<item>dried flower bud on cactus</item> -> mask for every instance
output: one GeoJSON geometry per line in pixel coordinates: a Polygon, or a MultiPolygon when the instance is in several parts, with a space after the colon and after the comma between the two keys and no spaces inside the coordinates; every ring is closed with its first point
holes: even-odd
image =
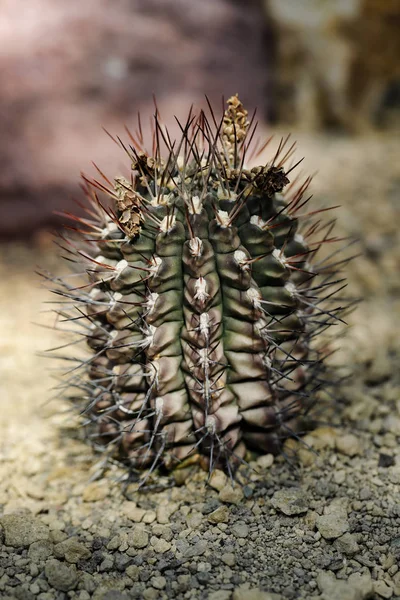
{"type": "Polygon", "coordinates": [[[334,221],[322,221],[323,210],[309,210],[306,192],[311,178],[290,184],[289,175],[297,165],[286,167],[294,151],[284,140],[266,165],[248,168],[249,155],[260,155],[250,149],[255,128],[238,98],[233,96],[220,122],[211,113],[190,114],[177,142],[172,142],[155,114],[152,157],[147,153],[140,128],[125,149],[133,163],[131,179],[117,178],[112,182],[99,171],[103,181],[85,179],[88,200],[87,218],[78,218],[83,239],[79,248],[70,240],[69,250],[84,269],[88,281],[79,287],[54,277],[58,290],[70,304],[70,317],[81,329],[93,354],[78,364],[68,381],[78,390],[72,398],[84,415],[90,439],[114,457],[126,463],[130,472],[146,468],[148,474],[159,466],[172,470],[183,461],[199,460],[211,470],[217,467],[233,472],[249,450],[279,453],[284,437],[301,433],[302,417],[315,401],[317,389],[326,384],[323,375],[326,344],[318,344],[319,334],[341,319],[344,308],[331,303],[334,294],[342,288],[335,251],[317,260],[315,255],[325,244],[339,241],[331,235],[334,221]],[[112,198],[109,207],[99,197],[99,191],[112,198]]]}

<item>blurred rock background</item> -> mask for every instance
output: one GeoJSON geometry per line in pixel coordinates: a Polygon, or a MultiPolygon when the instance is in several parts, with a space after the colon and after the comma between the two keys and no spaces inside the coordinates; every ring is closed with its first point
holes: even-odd
{"type": "Polygon", "coordinates": [[[218,108],[222,97],[237,92],[249,108],[258,107],[258,118],[276,125],[289,125],[290,129],[323,130],[327,128],[359,135],[372,128],[393,127],[400,94],[399,50],[400,0],[184,0],[92,0],[63,2],[59,0],[3,0],[0,9],[0,132],[0,238],[29,237],[55,223],[54,210],[71,209],[73,196],[77,194],[80,169],[90,172],[92,159],[111,173],[124,159],[103,132],[102,127],[114,134],[123,133],[123,124],[132,125],[139,110],[146,118],[152,114],[154,93],[162,115],[171,115],[169,126],[174,127],[173,115],[184,117],[191,102],[203,104],[205,93],[218,108]]]}
{"type": "Polygon", "coordinates": [[[203,102],[205,93],[220,107],[222,94],[230,95],[238,90],[246,104],[257,105],[263,110],[269,105],[266,92],[271,85],[270,50],[271,45],[262,5],[258,0],[243,2],[228,0],[73,0],[32,0],[28,5],[22,0],[4,0],[0,10],[0,69],[2,84],[0,95],[0,122],[2,145],[0,152],[0,200],[1,204],[0,235],[25,235],[40,227],[45,227],[53,218],[51,210],[65,208],[75,188],[81,169],[88,170],[92,159],[108,169],[117,166],[112,161],[123,161],[124,157],[114,149],[102,126],[114,134],[123,133],[123,124],[132,125],[139,110],[144,117],[153,113],[153,93],[162,114],[176,115],[184,118],[192,102],[203,102]]]}
{"type": "Polygon", "coordinates": [[[377,126],[390,125],[400,80],[400,0],[394,0],[290,0],[264,0],[267,13],[270,17],[276,37],[276,55],[273,97],[278,119],[284,122],[300,125],[308,129],[332,127],[355,133],[362,133],[377,126]]]}

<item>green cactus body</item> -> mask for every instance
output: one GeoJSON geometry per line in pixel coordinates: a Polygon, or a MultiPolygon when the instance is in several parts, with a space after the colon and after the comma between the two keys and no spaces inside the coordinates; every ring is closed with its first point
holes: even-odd
{"type": "MultiPolygon", "coordinates": [[[[233,470],[249,451],[279,452],[284,437],[299,430],[300,417],[313,401],[319,382],[323,353],[311,344],[317,333],[336,321],[341,309],[324,310],[312,289],[332,291],[338,279],[325,262],[313,267],[311,258],[330,234],[330,224],[312,223],[310,215],[300,220],[296,215],[308,201],[303,197],[309,181],[287,194],[283,191],[289,182],[283,166],[289,157],[282,144],[271,164],[247,170],[244,165],[250,129],[247,114],[237,97],[231,98],[221,124],[210,125],[203,112],[196,120],[189,116],[177,149],[166,139],[167,157],[162,160],[159,141],[154,157],[148,156],[137,139],[128,150],[134,175],[130,181],[118,177],[108,190],[113,206],[103,210],[94,191],[87,190],[94,208],[90,210],[91,218],[81,221],[91,230],[90,252],[81,254],[90,282],[79,295],[66,285],[65,292],[84,321],[84,335],[94,355],[84,365],[85,392],[73,395],[86,417],[90,434],[98,444],[112,448],[114,455],[126,462],[131,469],[153,469],[160,464],[170,470],[190,457],[201,457],[211,470],[216,466],[233,470]],[[322,239],[316,246],[309,246],[309,237],[317,232],[322,239]]],[[[156,118],[156,141],[160,136],[160,126],[156,118]]],[[[104,185],[92,180],[91,185],[104,190],[104,185]]]]}

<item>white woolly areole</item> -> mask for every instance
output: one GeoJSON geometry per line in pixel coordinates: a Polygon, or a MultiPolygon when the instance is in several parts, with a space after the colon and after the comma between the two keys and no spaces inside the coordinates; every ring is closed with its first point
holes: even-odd
{"type": "Polygon", "coordinates": [[[230,226],[230,219],[229,215],[227,211],[219,210],[216,214],[216,218],[218,222],[218,223],[221,227],[225,228],[230,226]]]}
{"type": "Polygon", "coordinates": [[[161,397],[157,397],[155,400],[155,411],[157,415],[159,415],[163,413],[164,401],[165,400],[161,397]]]}
{"type": "Polygon", "coordinates": [[[210,363],[210,361],[208,355],[208,348],[202,348],[198,350],[199,360],[199,364],[204,368],[206,368],[210,363]]]}
{"type": "Polygon", "coordinates": [[[217,426],[216,425],[216,420],[214,416],[212,415],[208,415],[205,422],[205,426],[207,430],[210,434],[215,434],[217,426]]]}
{"type": "Polygon", "coordinates": [[[189,240],[189,248],[190,252],[193,257],[199,257],[202,255],[203,249],[203,243],[201,239],[197,237],[195,237],[189,240]]]}
{"type": "Polygon", "coordinates": [[[297,292],[297,289],[295,285],[291,282],[287,282],[284,287],[288,291],[290,295],[295,296],[297,292]]]}
{"type": "Polygon", "coordinates": [[[159,227],[161,232],[166,233],[170,232],[175,225],[176,221],[176,219],[175,215],[166,215],[161,222],[159,227]]]}
{"type": "Polygon", "coordinates": [[[237,193],[233,192],[229,192],[229,191],[219,186],[217,192],[217,196],[219,200],[221,200],[236,201],[237,197],[237,193]]]}
{"type": "Polygon", "coordinates": [[[196,280],[195,285],[195,289],[196,293],[195,294],[194,299],[199,301],[201,304],[205,304],[205,303],[209,297],[209,295],[207,292],[207,283],[205,279],[206,278],[200,277],[196,280]]]}
{"type": "Polygon", "coordinates": [[[158,379],[160,368],[160,366],[159,359],[155,358],[150,361],[149,362],[147,370],[144,375],[149,378],[152,378],[152,382],[151,385],[156,384],[158,383],[158,379]]]}
{"type": "Polygon", "coordinates": [[[201,313],[200,315],[199,322],[199,326],[200,332],[207,340],[209,335],[210,322],[210,318],[208,313],[201,313]]]}
{"type": "Polygon", "coordinates": [[[281,250],[277,249],[277,248],[273,250],[272,254],[275,259],[279,261],[282,266],[286,267],[287,263],[287,262],[283,253],[281,253],[281,250]]]}
{"type": "Polygon", "coordinates": [[[154,335],[156,331],[156,327],[152,325],[147,325],[147,328],[145,332],[145,337],[143,341],[138,344],[139,345],[145,347],[149,346],[153,343],[154,335]]]}
{"type": "Polygon", "coordinates": [[[115,279],[118,279],[119,277],[122,273],[128,266],[128,262],[124,259],[117,263],[115,269],[116,269],[115,274],[115,279]]]}
{"type": "Polygon", "coordinates": [[[199,196],[193,196],[192,198],[187,201],[188,209],[189,213],[193,215],[194,214],[200,214],[202,210],[203,206],[201,200],[199,196]]]}
{"type": "Polygon", "coordinates": [[[150,270],[153,275],[155,275],[158,271],[159,268],[162,263],[162,259],[160,257],[156,256],[154,257],[152,257],[150,263],[150,270]]]}
{"type": "Polygon", "coordinates": [[[159,296],[159,294],[155,292],[153,292],[149,294],[146,299],[146,306],[148,310],[148,313],[150,313],[154,310],[155,304],[159,296]]]}
{"type": "Polygon", "coordinates": [[[294,237],[294,241],[300,243],[300,244],[304,244],[305,242],[304,238],[301,234],[297,233],[295,233],[294,237]]]}
{"type": "Polygon", "coordinates": [[[160,194],[152,199],[150,203],[153,206],[166,206],[170,205],[173,194],[160,194]]]}
{"type": "Polygon", "coordinates": [[[314,273],[315,271],[314,266],[307,260],[305,263],[304,267],[303,267],[306,272],[310,273],[314,273]]]}
{"type": "Polygon", "coordinates": [[[248,258],[245,252],[241,250],[236,250],[234,253],[234,259],[235,261],[239,266],[242,270],[249,270],[250,266],[248,262],[248,258]]]}
{"type": "Polygon", "coordinates": [[[261,308],[262,295],[261,295],[260,291],[255,288],[249,288],[246,292],[247,297],[248,297],[256,309],[257,308],[261,308]]]}
{"type": "Polygon", "coordinates": [[[121,293],[117,292],[115,292],[112,296],[109,302],[110,309],[112,310],[115,306],[119,300],[121,300],[123,296],[121,293]]]}
{"type": "Polygon", "coordinates": [[[101,234],[104,237],[106,237],[111,233],[115,232],[119,230],[119,227],[112,221],[108,223],[106,227],[102,229],[101,234]]]}
{"type": "Polygon", "coordinates": [[[261,229],[264,229],[267,224],[262,218],[256,215],[252,215],[250,219],[250,224],[252,224],[256,226],[261,229]]]}
{"type": "Polygon", "coordinates": [[[254,323],[254,327],[255,329],[262,338],[264,338],[267,333],[267,323],[265,319],[264,318],[260,318],[254,323]]]}

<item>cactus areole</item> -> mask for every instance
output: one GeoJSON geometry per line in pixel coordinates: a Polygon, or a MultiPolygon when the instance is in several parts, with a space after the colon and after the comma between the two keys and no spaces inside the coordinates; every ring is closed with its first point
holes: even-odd
{"type": "Polygon", "coordinates": [[[148,473],[159,467],[169,470],[196,460],[211,471],[219,467],[233,473],[249,451],[279,453],[285,437],[301,433],[303,417],[316,400],[323,381],[326,338],[322,346],[320,333],[339,320],[343,309],[331,300],[342,285],[337,275],[336,249],[325,257],[316,254],[325,243],[339,241],[331,235],[334,221],[323,219],[326,209],[310,210],[306,191],[311,178],[289,180],[289,174],[296,166],[292,160],[293,146],[282,140],[266,165],[249,168],[248,161],[266,153],[253,142],[254,126],[237,96],[231,97],[220,121],[211,113],[190,114],[177,141],[172,141],[155,115],[152,154],[146,151],[140,127],[125,148],[132,162],[132,177],[110,180],[99,170],[102,179],[84,180],[88,201],[85,218],[76,218],[82,242],[70,241],[68,248],[80,265],[87,282],[77,287],[72,279],[52,279],[67,304],[58,312],[79,327],[93,354],[69,372],[68,386],[72,386],[72,397],[83,416],[90,440],[113,457],[127,464],[130,473],[144,469],[148,473]],[[107,205],[102,196],[105,192],[111,200],[107,205]]]}

